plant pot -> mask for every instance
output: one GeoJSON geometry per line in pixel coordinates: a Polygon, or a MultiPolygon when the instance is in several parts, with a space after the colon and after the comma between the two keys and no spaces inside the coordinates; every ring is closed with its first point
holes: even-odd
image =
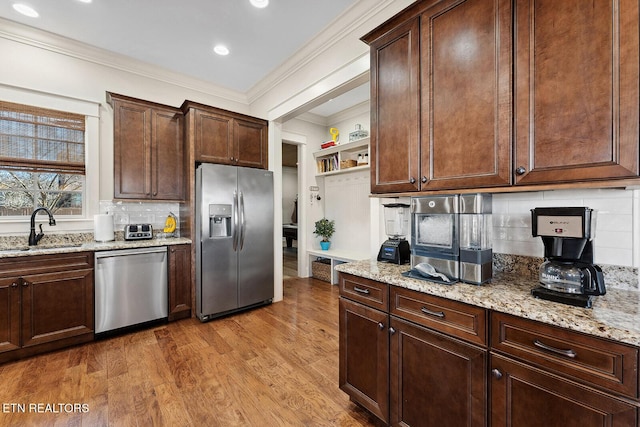
{"type": "Polygon", "coordinates": [[[320,241],[320,245],[322,250],[328,250],[330,246],[331,242],[329,241],[320,241]]]}

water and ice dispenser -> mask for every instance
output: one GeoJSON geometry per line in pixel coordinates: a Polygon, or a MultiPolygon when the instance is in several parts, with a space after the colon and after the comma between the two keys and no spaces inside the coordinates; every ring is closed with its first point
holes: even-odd
{"type": "Polygon", "coordinates": [[[209,238],[224,237],[231,237],[231,230],[232,204],[209,204],[209,238]]]}

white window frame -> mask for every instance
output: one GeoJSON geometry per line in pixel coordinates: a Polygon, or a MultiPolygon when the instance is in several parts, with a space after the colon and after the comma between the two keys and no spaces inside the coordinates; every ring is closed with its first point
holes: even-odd
{"type": "MultiPolygon", "coordinates": [[[[7,85],[0,84],[0,98],[4,101],[69,112],[84,115],[86,119],[85,126],[85,185],[83,193],[83,213],[82,217],[75,216],[70,218],[56,217],[56,227],[50,227],[45,223],[45,233],[56,234],[68,232],[93,232],[93,216],[99,212],[99,175],[100,167],[99,158],[100,136],[100,104],[96,102],[7,85]]],[[[28,235],[30,218],[26,217],[22,218],[0,218],[0,235],[28,235]]]]}

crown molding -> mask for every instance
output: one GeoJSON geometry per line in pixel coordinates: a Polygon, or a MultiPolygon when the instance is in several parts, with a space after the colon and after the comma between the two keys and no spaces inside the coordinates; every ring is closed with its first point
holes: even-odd
{"type": "Polygon", "coordinates": [[[0,37],[12,41],[77,59],[173,85],[214,96],[230,101],[248,105],[247,95],[217,85],[160,67],[143,62],[127,56],[118,54],[68,38],[2,18],[0,18],[0,37]]]}
{"type": "Polygon", "coordinates": [[[330,116],[325,117],[323,116],[308,112],[303,113],[295,117],[296,119],[317,125],[324,126],[326,127],[339,122],[345,121],[357,116],[370,113],[370,101],[367,100],[330,116]]]}

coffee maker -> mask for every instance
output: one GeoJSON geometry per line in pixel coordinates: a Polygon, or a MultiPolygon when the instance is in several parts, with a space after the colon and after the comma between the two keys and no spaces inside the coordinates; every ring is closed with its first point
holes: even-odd
{"type": "Polygon", "coordinates": [[[539,270],[539,279],[541,287],[532,290],[532,295],[539,298],[587,308],[591,307],[594,296],[606,294],[602,269],[593,263],[593,240],[595,233],[595,211],[586,207],[551,207],[532,209],[532,236],[541,236],[544,246],[544,261],[539,270]]]}

